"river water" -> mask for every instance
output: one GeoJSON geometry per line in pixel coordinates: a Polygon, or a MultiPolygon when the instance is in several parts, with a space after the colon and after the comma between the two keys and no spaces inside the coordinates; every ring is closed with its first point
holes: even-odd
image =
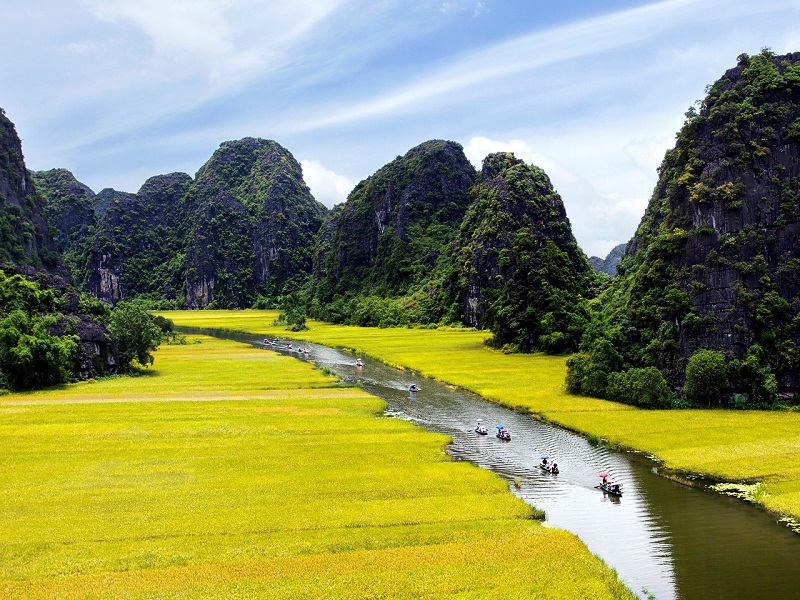
{"type": "MultiPolygon", "coordinates": [[[[800,536],[776,522],[775,518],[741,500],[671,482],[655,473],[654,463],[643,456],[592,445],[583,438],[433,380],[424,379],[362,356],[363,367],[355,367],[355,354],[305,342],[279,341],[271,349],[330,368],[345,380],[360,383],[364,390],[387,401],[387,415],[410,421],[453,438],[447,452],[456,460],[465,460],[492,471],[509,481],[511,491],[532,505],[546,512],[546,525],[571,531],[610,566],[639,598],[660,600],[730,599],[800,599],[800,536]],[[610,496],[596,488],[601,471],[623,485],[623,497],[610,496]],[[540,457],[546,454],[557,461],[561,473],[554,475],[539,469],[540,457]],[[511,442],[501,441],[493,434],[497,425],[505,426],[512,434],[511,442]],[[473,429],[480,418],[491,433],[480,437],[473,429]],[[421,389],[412,395],[407,389],[413,381],[421,389]],[[308,354],[297,353],[298,345],[310,350],[308,354]]],[[[261,345],[261,340],[251,335],[181,328],[183,332],[200,333],[261,345]]]]}

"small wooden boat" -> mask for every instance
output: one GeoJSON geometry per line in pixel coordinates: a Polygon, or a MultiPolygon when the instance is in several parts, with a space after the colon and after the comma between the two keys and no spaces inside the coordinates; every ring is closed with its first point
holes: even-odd
{"type": "Polygon", "coordinates": [[[363,363],[361,359],[359,357],[355,362],[355,366],[361,368],[359,367],[363,367],[363,363]]]}
{"type": "Polygon", "coordinates": [[[502,440],[507,441],[511,441],[511,435],[509,431],[503,426],[497,426],[497,430],[496,437],[502,440]]]}
{"type": "Polygon", "coordinates": [[[559,473],[559,469],[556,463],[552,462],[546,465],[542,464],[539,465],[541,469],[549,473],[553,474],[557,474],[559,473]]]}
{"type": "Polygon", "coordinates": [[[595,487],[609,494],[620,497],[622,496],[622,484],[617,483],[613,481],[607,480],[607,474],[602,474],[600,475],[603,479],[600,484],[595,487]]]}
{"type": "Polygon", "coordinates": [[[488,434],[488,430],[486,428],[482,423],[480,419],[478,420],[477,421],[477,426],[476,424],[475,432],[481,435],[486,435],[488,434]]]}
{"type": "Polygon", "coordinates": [[[408,386],[408,391],[413,393],[416,392],[417,392],[421,389],[415,384],[413,383],[408,386]]]}

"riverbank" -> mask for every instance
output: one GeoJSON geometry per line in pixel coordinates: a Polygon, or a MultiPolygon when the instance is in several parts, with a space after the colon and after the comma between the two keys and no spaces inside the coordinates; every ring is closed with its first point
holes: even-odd
{"type": "Polygon", "coordinates": [[[614,402],[571,395],[565,392],[566,358],[556,356],[505,354],[484,346],[489,332],[463,330],[387,329],[340,326],[314,321],[308,321],[309,331],[290,332],[283,326],[273,326],[278,311],[178,311],[162,313],[179,325],[244,331],[258,335],[289,337],[362,352],[393,366],[403,367],[474,392],[493,402],[534,413],[553,423],[618,446],[635,449],[658,458],[665,468],[693,477],[707,477],[713,480],[753,484],[761,482],[760,493],[753,500],[768,510],[800,520],[800,412],[709,410],[644,410],[614,402]]]}
{"type": "Polygon", "coordinates": [[[233,342],[192,335],[188,344],[160,347],[154,367],[137,377],[110,378],[38,392],[0,397],[0,465],[0,595],[4,598],[197,598],[220,597],[307,598],[413,597],[442,598],[463,596],[632,598],[617,577],[571,533],[544,527],[498,476],[466,463],[453,462],[441,449],[448,439],[402,420],[379,418],[386,404],[356,388],[342,386],[311,365],[233,342]]]}

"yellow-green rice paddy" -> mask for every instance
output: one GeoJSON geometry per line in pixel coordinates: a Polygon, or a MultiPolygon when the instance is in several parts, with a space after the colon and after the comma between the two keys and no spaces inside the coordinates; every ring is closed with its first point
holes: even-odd
{"type": "MultiPolygon", "coordinates": [[[[382,418],[383,402],[357,389],[344,387],[308,364],[232,342],[191,336],[187,345],[162,346],[151,371],[142,376],[76,384],[41,392],[0,397],[0,598],[490,598],[628,598],[632,596],[611,571],[572,534],[547,528],[531,518],[532,509],[508,491],[507,484],[495,475],[468,464],[451,462],[442,449],[447,439],[401,420],[382,418]]],[[[275,315],[253,313],[270,323],[275,315]]]]}
{"type": "Polygon", "coordinates": [[[485,347],[486,332],[464,330],[386,329],[339,326],[311,321],[309,331],[292,333],[273,325],[277,311],[186,311],[163,313],[181,326],[218,328],[250,332],[260,335],[291,337],[355,350],[371,355],[391,365],[405,367],[467,389],[497,403],[533,412],[556,424],[627,447],[637,449],[658,457],[667,468],[690,474],[699,474],[722,480],[765,484],[756,500],[768,509],[800,519],[800,413],[720,410],[642,410],[623,404],[571,395],[564,390],[565,358],[540,355],[507,355],[485,347]]]}

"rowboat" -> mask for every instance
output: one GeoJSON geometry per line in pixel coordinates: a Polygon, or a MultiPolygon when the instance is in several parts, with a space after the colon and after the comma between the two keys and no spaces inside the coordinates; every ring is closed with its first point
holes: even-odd
{"type": "Polygon", "coordinates": [[[595,487],[607,493],[612,495],[622,497],[622,484],[607,480],[608,475],[605,472],[599,475],[602,479],[601,483],[595,487]]]}
{"type": "Polygon", "coordinates": [[[511,435],[509,431],[503,426],[496,426],[497,430],[496,437],[502,440],[509,441],[511,440],[511,435]]]}

